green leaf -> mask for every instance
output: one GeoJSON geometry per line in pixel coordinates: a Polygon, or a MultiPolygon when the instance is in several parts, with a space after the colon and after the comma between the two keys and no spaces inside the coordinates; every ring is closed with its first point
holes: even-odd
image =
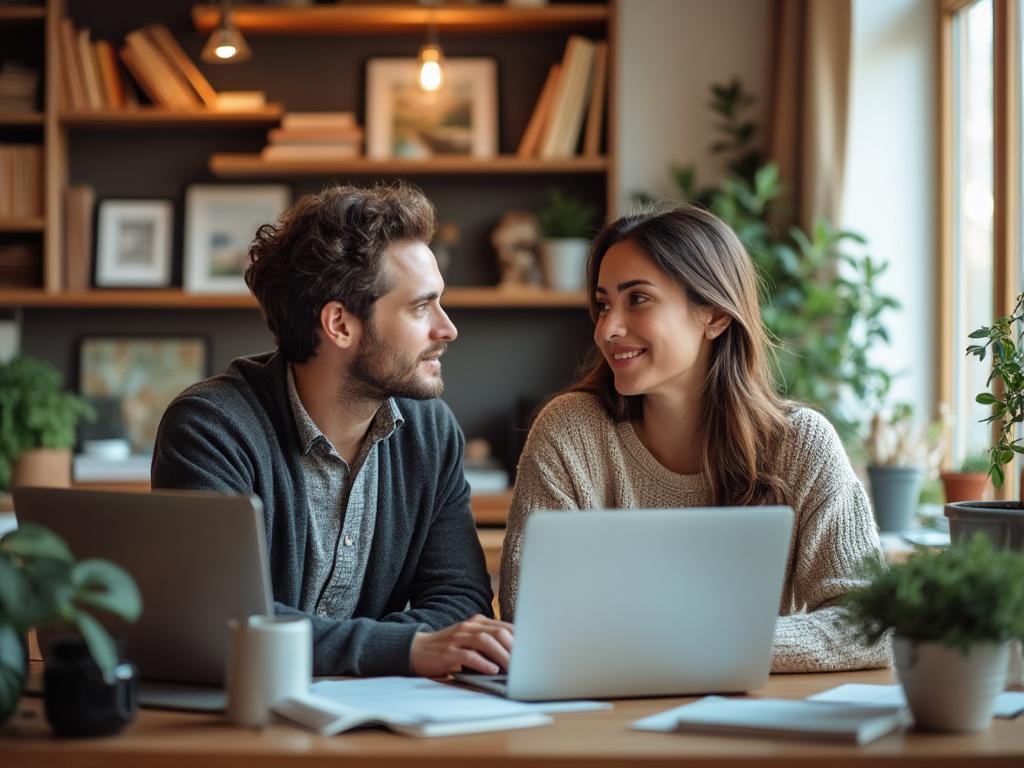
{"type": "Polygon", "coordinates": [[[1001,488],[1004,481],[1004,472],[999,464],[994,464],[990,469],[989,475],[995,488],[1001,488]]]}
{"type": "Polygon", "coordinates": [[[976,403],[984,405],[991,405],[1000,401],[993,395],[989,393],[982,393],[977,395],[975,399],[976,403]]]}
{"type": "Polygon", "coordinates": [[[115,670],[118,662],[116,646],[104,627],[94,618],[86,612],[76,611],[72,617],[88,648],[93,659],[96,663],[108,684],[113,684],[115,670]]]}
{"type": "Polygon", "coordinates": [[[969,334],[968,338],[976,339],[981,338],[987,338],[989,335],[989,327],[981,327],[983,328],[974,331],[969,334]]]}
{"type": "Polygon", "coordinates": [[[22,637],[8,624],[0,622],[0,724],[4,723],[15,710],[23,690],[27,673],[27,660],[22,637]]]}
{"type": "Polygon", "coordinates": [[[26,523],[7,534],[0,540],[0,550],[24,558],[50,558],[69,563],[73,561],[73,557],[65,542],[57,535],[44,527],[30,523],[26,523]]]}
{"type": "Polygon", "coordinates": [[[76,564],[71,570],[71,580],[75,589],[74,602],[108,611],[129,622],[134,622],[141,613],[142,605],[141,596],[135,583],[129,574],[118,566],[106,560],[94,559],[87,559],[76,564]]]}

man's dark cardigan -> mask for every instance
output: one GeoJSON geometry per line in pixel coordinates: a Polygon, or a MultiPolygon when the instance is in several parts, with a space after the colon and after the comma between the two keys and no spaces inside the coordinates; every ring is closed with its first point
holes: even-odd
{"type": "MultiPolygon", "coordinates": [[[[469,504],[470,490],[463,474],[464,437],[448,407],[441,400],[418,401],[398,398],[396,402],[405,421],[390,438],[378,444],[377,514],[373,542],[359,600],[353,618],[335,619],[313,616],[314,674],[410,674],[410,645],[417,630],[444,628],[478,613],[492,616],[490,584],[469,504]]],[[[276,613],[297,616],[306,558],[309,504],[299,463],[301,449],[287,391],[286,364],[277,353],[236,359],[224,373],[187,389],[167,408],[159,427],[152,467],[153,488],[207,490],[234,494],[251,492],[262,500],[276,613]]]]}

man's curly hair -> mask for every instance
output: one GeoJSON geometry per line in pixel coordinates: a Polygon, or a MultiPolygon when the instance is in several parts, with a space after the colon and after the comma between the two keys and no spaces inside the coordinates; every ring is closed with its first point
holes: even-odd
{"type": "Polygon", "coordinates": [[[384,251],[391,243],[414,240],[430,243],[436,228],[436,216],[432,204],[418,188],[402,183],[365,189],[352,186],[332,186],[319,193],[304,196],[275,223],[261,225],[250,248],[245,281],[256,298],[281,354],[290,362],[305,362],[315,355],[320,340],[317,334],[320,312],[329,301],[339,301],[347,310],[365,322],[371,318],[375,301],[390,290],[384,268],[384,251]]]}

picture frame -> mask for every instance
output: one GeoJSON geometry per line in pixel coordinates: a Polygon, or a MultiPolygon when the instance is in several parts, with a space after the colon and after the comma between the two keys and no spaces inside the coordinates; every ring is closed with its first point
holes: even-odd
{"type": "Polygon", "coordinates": [[[181,391],[208,376],[210,371],[210,349],[208,340],[200,335],[160,335],[98,334],[79,337],[78,343],[78,393],[96,407],[97,420],[81,429],[91,437],[101,439],[123,438],[129,441],[133,454],[152,453],[159,423],[168,405],[181,391]]]}
{"type": "Polygon", "coordinates": [[[170,200],[156,199],[106,199],[99,202],[97,214],[97,243],[94,282],[97,287],[167,287],[171,281],[171,260],[174,205],[170,200]]]}
{"type": "Polygon", "coordinates": [[[414,58],[375,58],[368,61],[366,90],[367,98],[366,121],[367,155],[375,159],[425,159],[438,156],[492,157],[497,154],[497,74],[495,61],[488,57],[447,58],[444,63],[445,83],[437,93],[422,92],[417,83],[418,61],[414,58]]]}
{"type": "Polygon", "coordinates": [[[275,222],[291,203],[291,191],[287,185],[191,185],[186,189],[185,212],[185,240],[183,274],[183,287],[186,292],[236,294],[249,292],[243,278],[248,261],[248,250],[260,226],[275,222]]]}

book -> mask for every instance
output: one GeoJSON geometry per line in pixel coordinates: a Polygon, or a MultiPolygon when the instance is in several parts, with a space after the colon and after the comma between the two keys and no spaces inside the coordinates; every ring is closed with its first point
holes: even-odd
{"type": "Polygon", "coordinates": [[[360,156],[360,145],[356,144],[341,145],[337,144],[307,144],[305,145],[270,145],[263,148],[260,153],[260,159],[265,160],[327,160],[348,159],[360,156]]]}
{"type": "Polygon", "coordinates": [[[112,46],[108,41],[98,41],[93,45],[105,97],[109,108],[117,110],[124,110],[127,105],[123,84],[118,70],[117,59],[112,46]]]}
{"type": "Polygon", "coordinates": [[[192,89],[203,105],[211,109],[218,108],[218,95],[209,82],[185,52],[164,24],[152,24],[143,29],[156,47],[164,56],[178,74],[192,89]]]}
{"type": "Polygon", "coordinates": [[[863,705],[803,700],[729,698],[717,696],[707,696],[697,701],[633,723],[632,728],[636,730],[680,732],[767,737],[802,738],[854,743],[863,745],[910,724],[910,714],[906,708],[897,706],[868,707],[863,705]]]}
{"type": "Polygon", "coordinates": [[[200,99],[191,87],[156,47],[148,35],[141,28],[128,33],[125,38],[127,47],[131,50],[137,66],[145,72],[146,78],[155,88],[160,95],[163,105],[176,109],[189,110],[202,106],[200,99]]]}
{"type": "Polygon", "coordinates": [[[276,128],[268,131],[268,142],[274,144],[327,144],[331,143],[344,144],[360,144],[363,137],[363,131],[360,127],[342,128],[317,128],[276,128]]]}
{"type": "Polygon", "coordinates": [[[309,694],[284,698],[270,707],[277,715],[327,736],[337,734],[365,725],[380,725],[399,733],[420,737],[433,737],[524,728],[550,724],[552,719],[536,707],[468,690],[428,679],[401,677],[381,677],[360,679],[319,681],[313,684],[309,694]]]}
{"type": "Polygon", "coordinates": [[[258,111],[266,108],[266,98],[264,93],[260,91],[222,91],[217,94],[216,109],[223,111],[258,111]]]}
{"type": "Polygon", "coordinates": [[[517,151],[517,156],[521,158],[530,158],[536,155],[539,142],[546,123],[551,113],[551,105],[561,71],[561,65],[557,62],[550,69],[524,133],[517,151]]]}
{"type": "Polygon", "coordinates": [[[134,53],[127,45],[119,49],[119,55],[126,68],[140,88],[142,92],[153,104],[161,106],[169,106],[163,101],[163,97],[154,83],[150,81],[147,72],[139,65],[134,53]]]}
{"type": "Polygon", "coordinates": [[[594,43],[578,35],[574,35],[569,38],[563,60],[557,89],[553,101],[551,118],[546,126],[540,149],[540,157],[547,159],[571,157],[574,153],[579,140],[583,112],[591,78],[594,53],[594,43]]]}
{"type": "Polygon", "coordinates": [[[61,40],[61,49],[59,53],[61,67],[62,79],[66,84],[65,89],[66,96],[65,103],[65,108],[77,111],[83,111],[89,108],[83,80],[84,74],[79,70],[77,50],[77,34],[70,20],[65,18],[61,21],[59,33],[61,40]]]}
{"type": "Polygon", "coordinates": [[[345,128],[350,128],[356,125],[354,113],[349,111],[339,111],[335,112],[290,112],[283,115],[281,121],[281,127],[289,129],[296,128],[310,128],[315,127],[324,128],[328,127],[345,128]]]}
{"type": "Polygon", "coordinates": [[[583,156],[588,157],[599,157],[601,148],[601,136],[604,118],[604,108],[607,86],[607,59],[608,47],[606,41],[598,41],[595,47],[593,84],[591,92],[584,133],[583,156]]]}
{"type": "Polygon", "coordinates": [[[65,234],[64,263],[65,286],[68,291],[86,291],[90,286],[91,270],[92,266],[93,218],[95,203],[95,190],[89,185],[72,185],[67,188],[65,194],[65,234]]]}
{"type": "Polygon", "coordinates": [[[104,101],[98,78],[98,73],[92,53],[92,48],[89,29],[78,29],[77,38],[77,53],[83,75],[86,96],[89,109],[93,111],[98,111],[104,109],[104,101]]]}

